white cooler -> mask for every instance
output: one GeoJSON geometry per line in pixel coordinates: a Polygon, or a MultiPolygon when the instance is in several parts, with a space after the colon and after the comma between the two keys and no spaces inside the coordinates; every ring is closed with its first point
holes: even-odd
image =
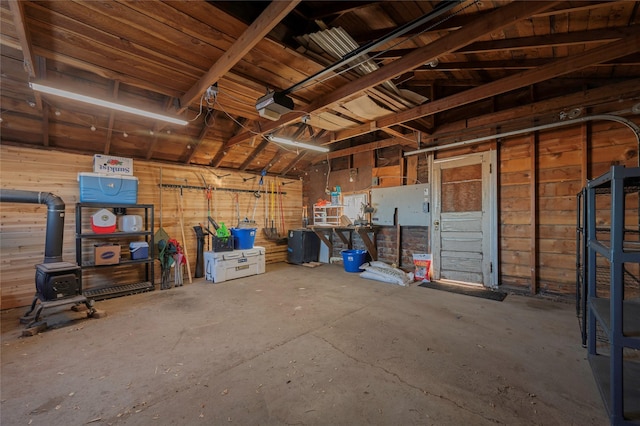
{"type": "Polygon", "coordinates": [[[218,252],[208,251],[204,252],[205,268],[205,276],[206,280],[216,283],[238,278],[265,273],[265,249],[262,247],[255,246],[249,249],[218,252]]]}

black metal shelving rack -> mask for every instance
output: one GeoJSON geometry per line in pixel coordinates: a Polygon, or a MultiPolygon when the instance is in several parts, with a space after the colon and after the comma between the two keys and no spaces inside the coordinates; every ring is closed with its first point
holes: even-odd
{"type": "MultiPolygon", "coordinates": [[[[154,204],[124,204],[102,203],[76,203],[76,261],[80,268],[80,278],[82,283],[84,279],[84,271],[91,269],[103,272],[107,269],[139,265],[144,266],[144,281],[131,283],[114,283],[101,287],[82,286],[84,295],[95,300],[99,300],[154,290],[155,286],[154,255],[155,244],[154,239],[154,204]],[[142,237],[149,245],[148,257],[143,259],[122,259],[118,264],[110,265],[97,265],[92,261],[87,259],[86,253],[82,252],[86,242],[96,241],[132,239],[130,237],[142,237]],[[89,211],[94,212],[102,209],[126,209],[128,213],[135,212],[135,214],[142,213],[144,227],[142,231],[134,232],[97,233],[89,231],[90,227],[86,223],[89,211]]],[[[114,276],[114,280],[119,279],[114,276]]]]}
{"type": "Polygon", "coordinates": [[[640,293],[636,285],[640,262],[640,244],[638,229],[640,182],[640,168],[626,168],[622,166],[612,166],[608,172],[588,182],[585,194],[586,200],[585,217],[586,247],[587,323],[587,344],[589,361],[612,425],[640,424],[640,315],[640,293]],[[608,272],[607,284],[602,282],[602,269],[608,272]],[[604,339],[599,339],[598,334],[603,334],[604,339]]]}

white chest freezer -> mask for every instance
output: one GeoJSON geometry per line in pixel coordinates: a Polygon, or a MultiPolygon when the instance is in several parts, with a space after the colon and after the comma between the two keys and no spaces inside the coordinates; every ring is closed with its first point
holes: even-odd
{"type": "Polygon", "coordinates": [[[250,249],[236,250],[224,252],[218,252],[208,251],[204,252],[205,268],[205,276],[206,280],[216,283],[238,278],[265,273],[265,249],[262,247],[255,246],[250,249]]]}

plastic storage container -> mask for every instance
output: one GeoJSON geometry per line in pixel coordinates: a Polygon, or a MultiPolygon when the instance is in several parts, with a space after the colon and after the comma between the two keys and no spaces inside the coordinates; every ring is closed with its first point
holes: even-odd
{"type": "Polygon", "coordinates": [[[234,248],[237,250],[249,249],[253,248],[256,234],[256,228],[232,228],[231,233],[234,238],[234,248]]]}
{"type": "Polygon", "coordinates": [[[138,215],[122,215],[118,217],[118,229],[123,232],[139,232],[143,230],[144,226],[142,216],[138,215]]]}
{"type": "Polygon", "coordinates": [[[234,238],[230,236],[231,237],[222,237],[212,236],[212,244],[213,250],[211,251],[218,252],[225,252],[234,250],[234,238]]]}
{"type": "Polygon", "coordinates": [[[204,252],[205,266],[205,276],[206,280],[216,283],[238,278],[265,273],[265,248],[256,246],[254,248],[245,250],[236,250],[229,252],[218,252],[208,251],[204,252]]]}
{"type": "Polygon", "coordinates": [[[130,254],[132,260],[147,259],[149,256],[149,246],[147,242],[132,242],[129,244],[130,254]]]}
{"type": "Polygon", "coordinates": [[[342,250],[344,269],[347,272],[361,272],[360,265],[364,264],[366,260],[367,250],[342,250]]]}
{"type": "Polygon", "coordinates": [[[134,204],[137,202],[138,178],[133,176],[107,175],[95,173],[78,173],[80,197],[80,203],[103,203],[134,204]]]}

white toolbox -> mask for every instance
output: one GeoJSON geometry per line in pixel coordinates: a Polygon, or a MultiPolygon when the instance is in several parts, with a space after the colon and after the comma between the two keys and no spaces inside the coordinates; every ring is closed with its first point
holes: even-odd
{"type": "Polygon", "coordinates": [[[249,249],[218,252],[208,251],[204,252],[205,268],[205,276],[206,280],[216,283],[238,278],[265,273],[265,249],[262,247],[255,246],[249,249]]]}

